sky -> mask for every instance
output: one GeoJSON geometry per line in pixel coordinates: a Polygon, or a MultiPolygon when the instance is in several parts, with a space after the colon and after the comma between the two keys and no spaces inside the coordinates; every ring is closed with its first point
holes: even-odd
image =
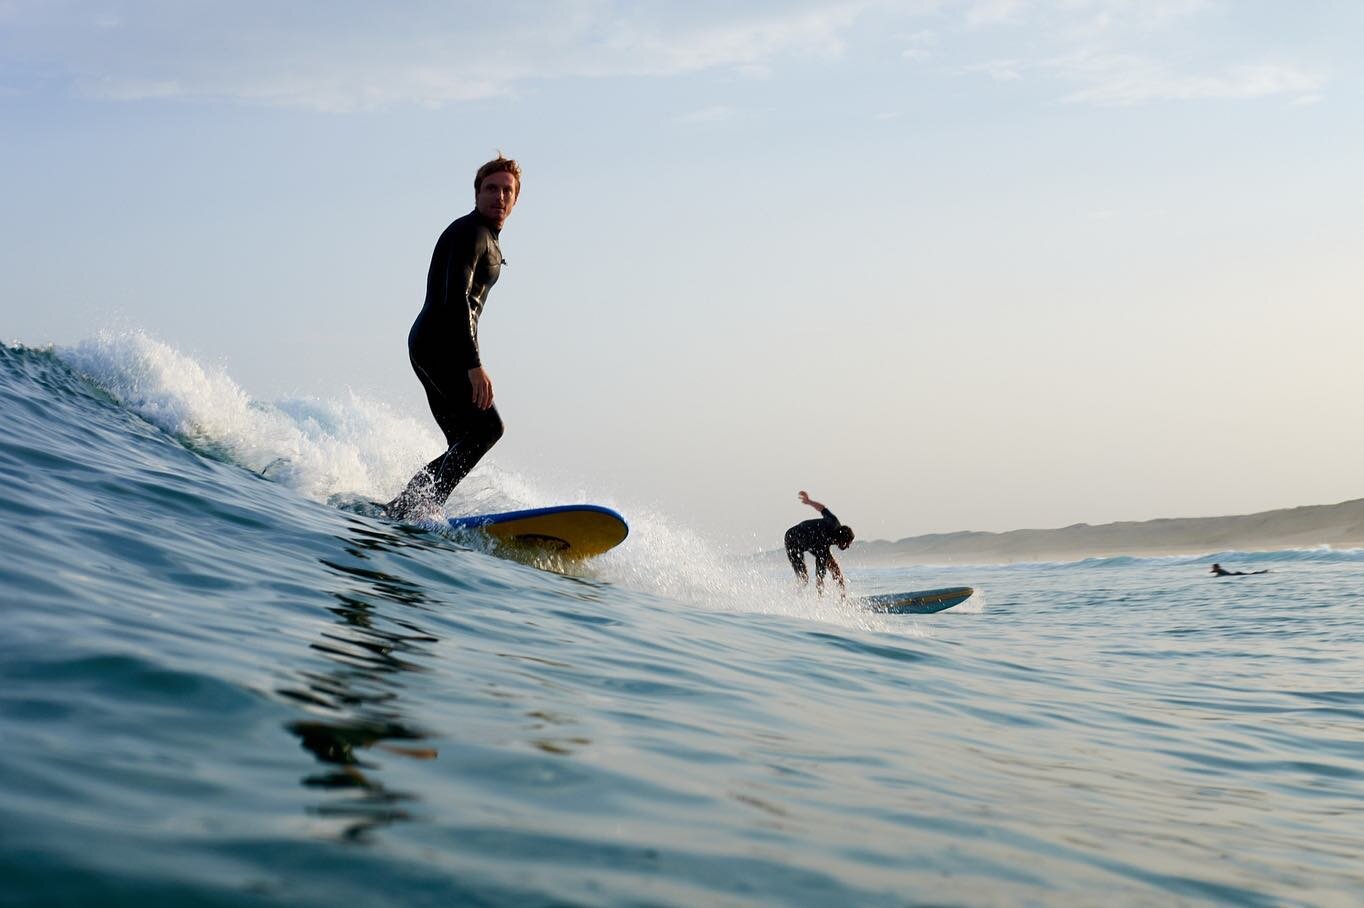
{"type": "Polygon", "coordinates": [[[1243,513],[1364,497],[1364,166],[1364,5],[1347,0],[801,0],[736,2],[190,2],[186,0],[0,0],[0,339],[29,344],[72,344],[106,329],[138,329],[228,374],[253,398],[360,396],[430,420],[404,350],[436,236],[473,205],[472,173],[500,150],[521,161],[524,191],[501,237],[508,264],[490,297],[479,335],[507,433],[489,458],[509,470],[656,508],[717,539],[771,548],[787,525],[815,515],[794,500],[806,488],[866,538],[1243,513]]]}

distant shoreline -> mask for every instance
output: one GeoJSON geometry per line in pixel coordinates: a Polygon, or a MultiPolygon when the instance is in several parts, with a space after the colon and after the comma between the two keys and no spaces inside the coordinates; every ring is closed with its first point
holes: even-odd
{"type": "Polygon", "coordinates": [[[909,537],[897,541],[873,540],[855,544],[845,557],[849,563],[867,566],[912,564],[997,563],[1072,561],[1089,558],[1125,556],[1152,557],[1207,554],[1228,551],[1272,551],[1321,547],[1346,548],[1364,547],[1364,498],[1334,504],[1307,506],[1235,516],[1163,519],[1095,525],[1081,524],[1055,529],[1023,529],[997,533],[970,531],[909,537]]]}

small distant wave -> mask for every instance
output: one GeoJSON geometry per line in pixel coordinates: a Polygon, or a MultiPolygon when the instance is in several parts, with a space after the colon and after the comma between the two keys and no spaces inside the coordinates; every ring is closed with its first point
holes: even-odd
{"type": "Polygon", "coordinates": [[[1257,551],[1253,552],[1227,551],[1212,553],[1195,560],[1199,562],[1260,563],[1309,562],[1334,563],[1364,562],[1364,548],[1351,548],[1339,549],[1326,545],[1304,549],[1290,549],[1274,551],[1257,551]]]}
{"type": "Polygon", "coordinates": [[[1334,548],[1328,545],[1301,549],[1287,549],[1263,551],[1221,550],[1201,554],[1160,556],[1099,556],[1070,561],[1032,562],[1007,565],[1011,569],[1115,569],[1138,566],[1179,565],[1196,565],[1218,563],[1237,565],[1272,563],[1351,563],[1364,562],[1364,548],[1334,548]]]}

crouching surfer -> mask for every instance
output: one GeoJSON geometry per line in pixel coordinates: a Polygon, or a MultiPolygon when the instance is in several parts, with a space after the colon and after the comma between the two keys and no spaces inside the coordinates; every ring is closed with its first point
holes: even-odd
{"type": "Polygon", "coordinates": [[[807,492],[802,490],[798,497],[801,502],[814,508],[822,514],[820,518],[803,521],[787,530],[784,538],[786,553],[797,578],[803,586],[808,584],[809,578],[805,557],[807,552],[814,556],[817,589],[822,595],[826,571],[839,583],[841,596],[847,596],[845,577],[839,565],[830,552],[830,547],[835,545],[841,550],[847,550],[854,539],[854,532],[850,527],[843,525],[833,513],[821,503],[810,498],[807,492]]]}

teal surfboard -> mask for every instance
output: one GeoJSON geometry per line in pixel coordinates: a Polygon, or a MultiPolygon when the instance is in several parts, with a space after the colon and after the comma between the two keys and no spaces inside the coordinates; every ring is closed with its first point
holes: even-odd
{"type": "Polygon", "coordinates": [[[612,509],[596,505],[581,504],[548,507],[491,514],[451,517],[448,522],[452,530],[481,532],[502,544],[544,552],[568,559],[582,559],[597,556],[619,545],[628,536],[629,528],[623,517],[612,509]]]}
{"type": "Polygon", "coordinates": [[[897,614],[926,614],[942,611],[964,602],[973,595],[974,589],[970,587],[951,587],[945,588],[879,595],[861,598],[860,602],[872,611],[897,614]]]}

